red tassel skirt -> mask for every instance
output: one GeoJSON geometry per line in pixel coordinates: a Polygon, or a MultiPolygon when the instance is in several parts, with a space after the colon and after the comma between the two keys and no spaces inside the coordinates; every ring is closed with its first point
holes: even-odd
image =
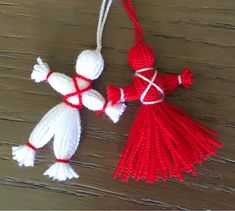
{"type": "Polygon", "coordinates": [[[130,131],[126,145],[118,165],[114,173],[113,178],[120,177],[121,181],[127,182],[130,177],[137,181],[144,179],[149,183],[151,183],[160,179],[165,180],[170,177],[175,177],[182,181],[184,172],[196,175],[196,173],[193,168],[196,163],[201,164],[203,160],[207,160],[208,156],[216,153],[215,148],[223,146],[221,143],[212,138],[220,136],[215,132],[206,128],[193,120],[183,111],[165,101],[160,103],[152,105],[142,105],[134,121],[130,131]]]}

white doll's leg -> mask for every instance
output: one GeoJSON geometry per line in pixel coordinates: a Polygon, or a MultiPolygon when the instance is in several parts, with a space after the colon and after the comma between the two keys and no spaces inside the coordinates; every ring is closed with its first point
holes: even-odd
{"type": "Polygon", "coordinates": [[[63,109],[65,105],[61,103],[54,107],[44,115],[44,116],[36,126],[31,133],[29,139],[29,141],[23,145],[15,147],[16,146],[12,147],[12,151],[13,157],[14,160],[18,161],[19,166],[34,166],[35,151],[48,143],[54,134],[54,127],[56,122],[64,109],[63,109]]]}
{"type": "Polygon", "coordinates": [[[77,178],[80,176],[73,170],[74,169],[70,166],[69,161],[75,152],[78,146],[80,140],[81,128],[80,115],[78,110],[70,107],[67,107],[66,112],[61,117],[57,123],[53,146],[54,146],[54,151],[56,159],[56,163],[55,163],[43,174],[50,177],[54,180],[56,180],[63,181],[67,179],[77,178]]]}

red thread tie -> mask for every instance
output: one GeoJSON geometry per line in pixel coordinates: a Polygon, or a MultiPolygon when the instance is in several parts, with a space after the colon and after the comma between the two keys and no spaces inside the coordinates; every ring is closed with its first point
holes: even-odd
{"type": "Polygon", "coordinates": [[[61,159],[56,159],[56,162],[63,163],[69,163],[69,160],[61,159]]]}
{"type": "Polygon", "coordinates": [[[88,82],[93,81],[91,80],[86,78],[78,74],[77,74],[72,78],[73,80],[74,86],[76,90],[76,92],[65,95],[64,96],[63,102],[71,107],[76,108],[80,110],[81,109],[83,104],[82,101],[82,93],[87,91],[91,89],[91,85],[90,85],[87,87],[81,90],[80,90],[76,80],[76,78],[80,78],[87,81],[88,82]],[[77,95],[79,102],[79,103],[80,104],[76,105],[68,101],[69,98],[77,95]]]}
{"type": "Polygon", "coordinates": [[[96,110],[96,115],[99,115],[106,110],[108,103],[109,102],[105,102],[102,109],[97,111],[96,110]]]}
{"type": "Polygon", "coordinates": [[[73,77],[78,78],[79,78],[90,83],[92,82],[92,80],[85,77],[79,74],[77,74],[73,77]]]}
{"type": "Polygon", "coordinates": [[[30,143],[28,142],[24,145],[26,145],[35,151],[38,149],[39,148],[37,148],[33,145],[30,143]]]}
{"type": "Polygon", "coordinates": [[[51,71],[49,71],[46,77],[46,81],[48,81],[50,76],[51,76],[53,72],[51,71]]]}

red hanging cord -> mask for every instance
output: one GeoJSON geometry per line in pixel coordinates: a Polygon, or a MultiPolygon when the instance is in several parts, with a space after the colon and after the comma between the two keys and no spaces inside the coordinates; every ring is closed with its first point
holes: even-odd
{"type": "Polygon", "coordinates": [[[137,44],[138,43],[142,43],[143,41],[143,31],[141,26],[138,21],[137,17],[132,4],[131,0],[122,0],[122,3],[128,15],[132,21],[134,25],[135,29],[135,35],[137,44]]]}

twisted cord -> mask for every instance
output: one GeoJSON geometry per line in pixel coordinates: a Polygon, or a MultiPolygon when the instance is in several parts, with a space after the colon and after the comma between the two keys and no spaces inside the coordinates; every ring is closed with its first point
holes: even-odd
{"type": "Polygon", "coordinates": [[[100,10],[99,17],[98,25],[97,26],[97,35],[96,39],[97,43],[97,47],[96,50],[101,51],[102,47],[102,37],[105,23],[106,23],[107,18],[110,8],[111,8],[112,0],[103,0],[100,10]]]}

